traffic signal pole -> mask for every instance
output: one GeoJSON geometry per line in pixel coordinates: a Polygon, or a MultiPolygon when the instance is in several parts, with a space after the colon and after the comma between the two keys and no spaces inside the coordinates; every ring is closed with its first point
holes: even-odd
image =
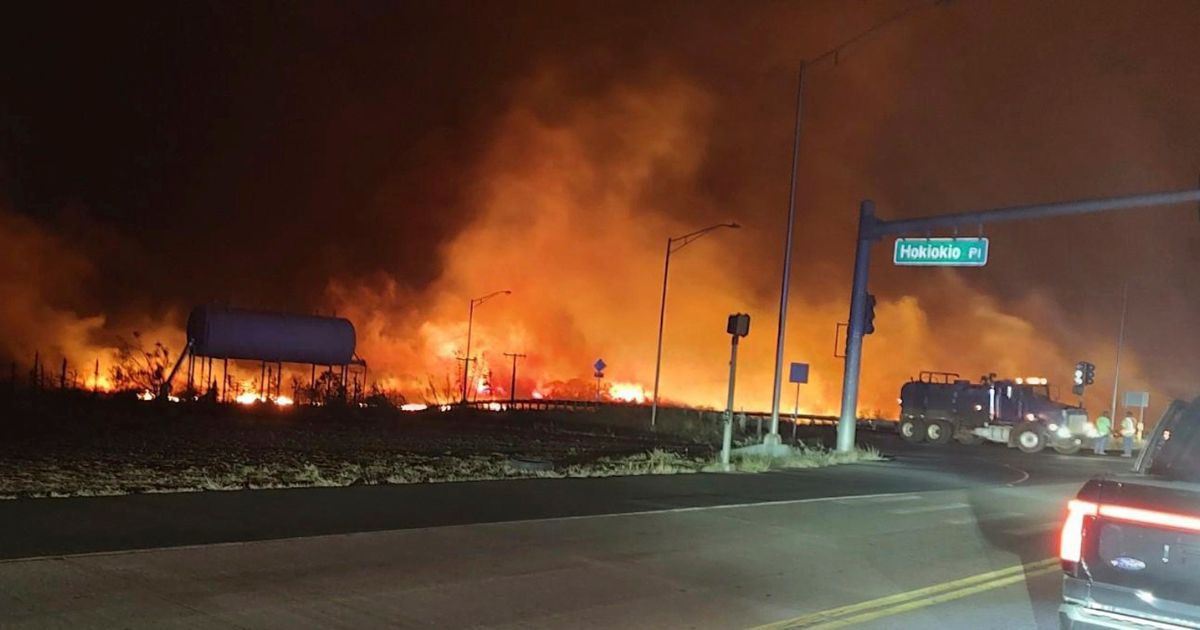
{"type": "Polygon", "coordinates": [[[911,233],[924,233],[931,230],[975,226],[997,222],[1094,213],[1114,210],[1169,205],[1200,201],[1200,189],[1132,195],[992,209],[954,214],[887,221],[876,219],[873,201],[865,200],[860,204],[860,211],[851,299],[850,318],[844,367],[842,406],[839,419],[837,445],[838,451],[847,452],[854,450],[857,415],[858,390],[869,276],[870,248],[872,242],[886,236],[896,236],[911,233]]]}
{"type": "Polygon", "coordinates": [[[844,373],[842,400],[842,411],[838,425],[837,450],[848,453],[854,449],[857,418],[857,402],[863,338],[865,327],[871,243],[877,238],[871,234],[875,222],[873,201],[865,200],[860,205],[859,229],[856,249],[844,373]]]}

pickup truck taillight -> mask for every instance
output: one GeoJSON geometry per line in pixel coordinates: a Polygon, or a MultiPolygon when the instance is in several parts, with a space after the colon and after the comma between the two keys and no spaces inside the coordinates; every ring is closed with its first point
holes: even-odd
{"type": "Polygon", "coordinates": [[[1068,514],[1062,530],[1060,545],[1060,557],[1063,562],[1077,563],[1081,560],[1085,518],[1089,516],[1099,516],[1108,519],[1129,522],[1161,528],[1194,532],[1200,532],[1200,517],[1191,516],[1119,505],[1101,504],[1079,500],[1071,500],[1068,504],[1068,514]]]}
{"type": "Polygon", "coordinates": [[[1071,500],[1068,504],[1068,514],[1063,527],[1060,544],[1060,559],[1064,562],[1078,563],[1081,559],[1084,522],[1085,516],[1096,516],[1099,506],[1095,503],[1078,500],[1071,500]]]}

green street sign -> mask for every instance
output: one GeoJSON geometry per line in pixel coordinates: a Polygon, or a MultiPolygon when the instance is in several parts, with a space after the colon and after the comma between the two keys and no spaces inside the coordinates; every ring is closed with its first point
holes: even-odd
{"type": "Polygon", "coordinates": [[[985,266],[988,258],[988,240],[985,236],[976,238],[898,238],[895,243],[894,256],[894,265],[923,266],[985,266]]]}

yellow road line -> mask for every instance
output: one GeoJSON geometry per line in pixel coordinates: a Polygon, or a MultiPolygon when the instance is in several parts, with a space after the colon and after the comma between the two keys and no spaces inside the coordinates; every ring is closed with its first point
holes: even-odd
{"type": "Polygon", "coordinates": [[[888,608],[881,609],[816,625],[806,626],[807,630],[830,630],[863,623],[884,617],[891,616],[958,599],[996,588],[1023,582],[1027,579],[1058,572],[1061,568],[1052,566],[1025,573],[1021,573],[920,600],[911,601],[888,608]]]}
{"type": "Polygon", "coordinates": [[[810,613],[797,617],[757,627],[752,630],[780,630],[785,628],[808,627],[817,624],[832,622],[842,617],[881,608],[902,605],[914,600],[925,601],[941,594],[966,588],[986,587],[978,590],[989,590],[994,582],[1007,579],[1018,581],[1037,572],[1047,572],[1058,569],[1059,559],[1049,558],[1040,561],[984,573],[854,604],[810,613]]]}

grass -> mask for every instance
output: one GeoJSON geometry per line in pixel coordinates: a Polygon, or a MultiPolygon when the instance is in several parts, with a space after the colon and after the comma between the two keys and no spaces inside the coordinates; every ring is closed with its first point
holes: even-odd
{"type": "Polygon", "coordinates": [[[844,453],[818,446],[804,446],[789,455],[781,457],[768,457],[764,455],[752,455],[732,458],[731,465],[735,471],[755,473],[781,469],[805,469],[820,468],[838,465],[874,461],[883,461],[884,457],[873,447],[858,447],[853,451],[844,453]]]}
{"type": "Polygon", "coordinates": [[[694,473],[703,471],[707,463],[705,459],[693,458],[670,451],[656,449],[649,452],[621,457],[606,457],[590,463],[572,465],[563,470],[559,476],[568,477],[597,477],[694,473]]]}
{"type": "MultiPolygon", "coordinates": [[[[307,462],[300,456],[284,461],[212,463],[204,466],[164,467],[145,462],[93,461],[58,467],[53,461],[25,462],[20,474],[0,476],[0,498],[92,496],[150,493],[257,489],[452,482],[522,478],[572,478],[680,474],[721,471],[720,465],[711,459],[694,457],[662,449],[624,456],[606,456],[587,462],[553,466],[544,470],[529,470],[517,466],[504,454],[448,456],[380,455],[364,461],[335,461],[307,462]]],[[[743,457],[734,459],[733,468],[736,472],[757,473],[769,470],[815,468],[883,459],[875,449],[859,449],[848,454],[817,447],[807,447],[793,455],[781,458],[743,457]]]]}

